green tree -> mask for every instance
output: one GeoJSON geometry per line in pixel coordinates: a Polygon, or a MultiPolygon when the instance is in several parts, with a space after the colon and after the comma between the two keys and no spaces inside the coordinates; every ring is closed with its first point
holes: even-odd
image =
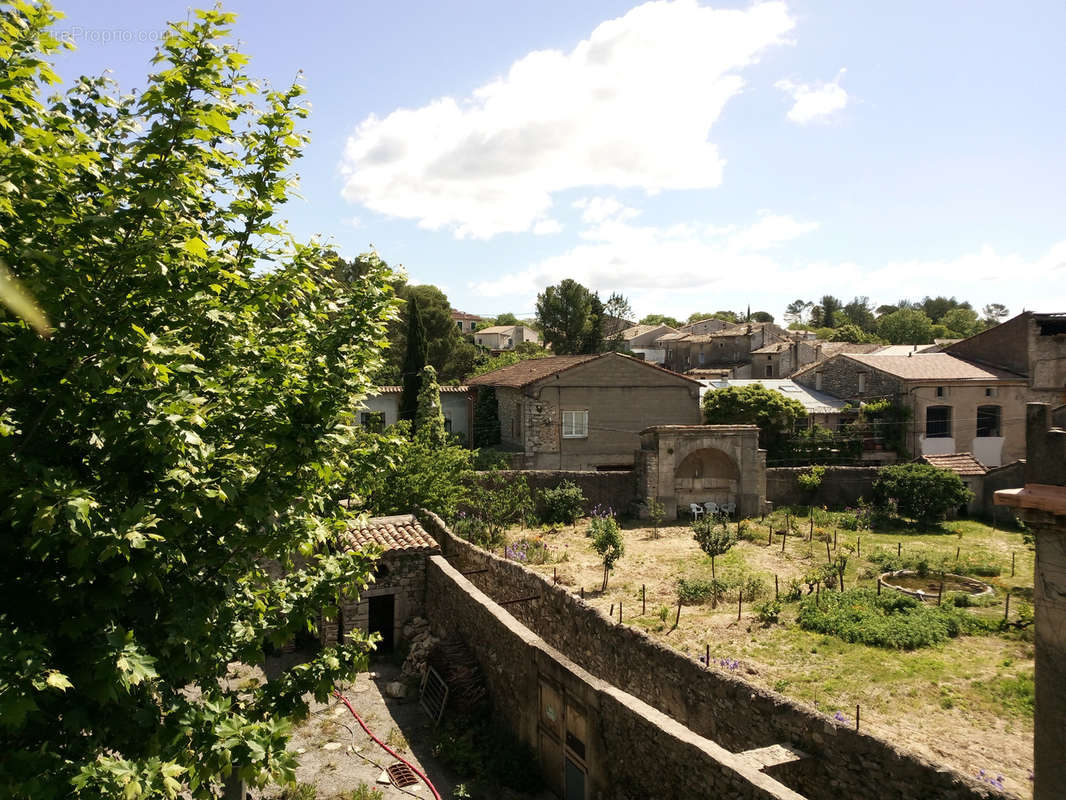
{"type": "Polygon", "coordinates": [[[750,317],[751,321],[762,323],[774,323],[774,316],[764,311],[756,311],[751,313],[750,317]]]}
{"type": "Polygon", "coordinates": [[[501,440],[501,433],[497,399],[494,387],[488,386],[480,386],[477,391],[477,397],[474,408],[473,443],[475,448],[491,447],[499,444],[501,440]]]}
{"type": "Polygon", "coordinates": [[[401,377],[402,389],[398,413],[399,419],[413,422],[417,413],[418,399],[421,387],[422,373],[427,361],[427,345],[417,297],[412,295],[407,302],[407,325],[406,348],[401,377]]]}
{"type": "Polygon", "coordinates": [[[549,286],[538,297],[536,305],[536,319],[542,330],[544,342],[557,355],[586,354],[601,352],[604,344],[603,325],[604,307],[597,294],[570,278],[562,280],[557,286],[549,286]]]}
{"type": "Polygon", "coordinates": [[[778,457],[787,450],[789,436],[806,418],[806,411],[799,401],[757,384],[740,385],[706,392],[703,399],[703,415],[706,424],[756,424],[759,428],[760,446],[766,449],[770,457],[778,457]]]}
{"type": "Polygon", "coordinates": [[[1001,320],[1009,315],[1009,311],[1005,305],[998,303],[992,303],[984,306],[982,310],[984,324],[988,327],[998,324],[1001,320]]]}
{"type": "Polygon", "coordinates": [[[942,520],[951,512],[965,505],[973,496],[956,473],[927,464],[900,464],[881,468],[873,484],[872,493],[874,505],[883,513],[894,513],[914,519],[923,525],[942,520]]]}
{"type": "Polygon", "coordinates": [[[849,322],[841,325],[834,330],[829,341],[840,342],[860,343],[866,341],[868,338],[858,326],[849,322]]]}
{"type": "Polygon", "coordinates": [[[803,324],[809,311],[813,304],[809,301],[805,301],[801,299],[797,299],[786,306],[786,310],[784,316],[785,321],[791,324],[803,324]]]}
{"type": "Polygon", "coordinates": [[[841,318],[843,315],[843,307],[841,301],[834,296],[830,295],[826,295],[821,298],[820,304],[822,316],[822,324],[826,327],[834,328],[841,323],[841,318]]]}
{"type": "Polygon", "coordinates": [[[254,783],[292,778],[296,760],[286,748],[289,720],[307,712],[305,692],[325,700],[335,681],[364,666],[368,643],[357,634],[258,688],[225,680],[231,662],[258,663],[266,646],[291,640],[342,592],[360,590],[372,565],[372,555],[329,547],[347,524],[347,512],[336,502],[346,485],[361,485],[373,472],[373,460],[356,446],[353,411],[367,391],[392,301],[386,273],[374,267],[347,286],[336,280],[333,255],[315,244],[294,244],[275,218],[291,187],[290,166],[304,143],[299,86],[262,93],[244,72],[245,59],[225,38],[234,16],[212,9],[167,29],[144,91],[120,97],[106,79],[80,78],[60,99],[42,101],[42,89],[57,82],[47,60],[59,45],[48,32],[57,17],[48,6],[16,2],[0,9],[0,171],[7,187],[0,197],[0,258],[9,263],[55,327],[51,339],[40,338],[23,320],[0,310],[0,559],[0,796],[20,798],[216,796],[217,783],[229,774],[254,783]]]}
{"type": "Polygon", "coordinates": [[[977,312],[967,307],[958,307],[948,311],[942,316],[940,321],[948,331],[952,338],[965,338],[979,332],[983,327],[978,318],[977,312]]]}
{"type": "Polygon", "coordinates": [[[432,444],[442,445],[446,440],[445,421],[440,398],[440,389],[436,376],[436,370],[430,365],[426,365],[422,370],[420,377],[421,383],[417,400],[417,406],[414,424],[414,431],[421,434],[432,444]]]}
{"type": "Polygon", "coordinates": [[[927,295],[917,307],[922,311],[931,319],[933,323],[942,323],[945,315],[950,311],[956,309],[971,309],[971,305],[967,302],[960,302],[954,297],[949,298],[940,296],[934,298],[927,295]]]}
{"type": "Polygon", "coordinates": [[[843,314],[849,322],[860,328],[864,332],[869,333],[876,330],[876,317],[868,296],[858,296],[843,307],[843,314]]]}
{"type": "Polygon", "coordinates": [[[497,470],[492,470],[473,474],[468,501],[472,514],[477,516],[484,525],[487,543],[491,546],[500,543],[507,528],[524,520],[532,514],[534,505],[528,482],[523,476],[497,470]]]}
{"type": "Polygon", "coordinates": [[[679,328],[684,324],[675,318],[670,316],[659,314],[649,314],[642,318],[638,323],[644,325],[666,325],[675,328],[679,328]]]}
{"type": "Polygon", "coordinates": [[[924,312],[913,309],[904,308],[880,317],[878,321],[878,334],[892,344],[927,344],[933,341],[933,323],[924,312]]]}
{"type": "Polygon", "coordinates": [[[527,360],[548,357],[551,353],[535,342],[522,342],[510,350],[503,351],[497,355],[480,360],[471,370],[468,377],[472,377],[486,373],[527,360]]]}
{"type": "Polygon", "coordinates": [[[593,550],[601,557],[604,567],[603,579],[601,591],[607,590],[609,574],[615,564],[625,553],[624,541],[617,521],[611,516],[605,517],[594,517],[590,520],[589,533],[593,550]]]}
{"type": "Polygon", "coordinates": [[[712,572],[712,581],[716,581],[715,560],[717,556],[722,555],[729,551],[737,541],[737,534],[725,523],[719,524],[715,517],[707,515],[693,522],[693,537],[704,553],[711,558],[712,572]]]}

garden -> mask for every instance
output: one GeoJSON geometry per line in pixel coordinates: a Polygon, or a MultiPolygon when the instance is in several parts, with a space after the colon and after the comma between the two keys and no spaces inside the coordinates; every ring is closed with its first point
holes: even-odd
{"type": "Polygon", "coordinates": [[[608,507],[583,516],[573,492],[562,486],[559,497],[537,498],[538,516],[532,516],[533,500],[523,499],[524,516],[486,544],[582,595],[586,602],[715,669],[727,671],[958,770],[1027,797],[1030,792],[1034,704],[1032,624],[1033,553],[1023,529],[979,520],[924,518],[900,499],[836,510],[805,506],[782,508],[755,518],[665,522],[657,503],[649,502],[650,520],[621,519],[608,507]],[[888,584],[916,587],[906,594],[888,584]],[[880,578],[902,570],[903,576],[880,578]]]}

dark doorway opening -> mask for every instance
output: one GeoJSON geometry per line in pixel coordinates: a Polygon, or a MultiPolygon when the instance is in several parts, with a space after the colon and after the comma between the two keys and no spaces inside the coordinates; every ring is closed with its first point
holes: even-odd
{"type": "Polygon", "coordinates": [[[369,598],[368,625],[370,633],[378,633],[381,637],[377,647],[378,652],[392,652],[394,645],[394,624],[395,594],[389,594],[369,598]]]}

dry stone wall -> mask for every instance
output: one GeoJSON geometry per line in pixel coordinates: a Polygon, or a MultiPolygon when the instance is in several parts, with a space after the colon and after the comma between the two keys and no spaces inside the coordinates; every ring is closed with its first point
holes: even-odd
{"type": "Polygon", "coordinates": [[[479,590],[498,602],[532,596],[540,599],[507,606],[513,616],[589,673],[648,704],[697,734],[735,752],[777,744],[788,744],[812,756],[805,760],[767,769],[767,773],[811,800],[834,800],[854,794],[872,800],[1003,798],[1011,797],[971,778],[801,706],[779,694],[752,685],[735,676],[708,669],[692,658],[657,643],[641,630],[615,622],[568,591],[515,562],[500,558],[453,536],[433,514],[421,514],[423,525],[441,544],[444,556],[459,570],[479,570],[470,577],[479,590]]]}
{"type": "Polygon", "coordinates": [[[766,469],[767,499],[775,507],[787,505],[809,505],[843,507],[855,505],[860,497],[870,501],[872,494],[872,485],[879,471],[878,467],[841,467],[826,466],[821,486],[812,494],[800,488],[797,478],[799,474],[809,471],[809,467],[775,467],[766,469]]]}
{"type": "Polygon", "coordinates": [[[539,514],[543,510],[539,498],[539,493],[545,489],[555,488],[565,481],[569,481],[581,489],[586,499],[584,511],[588,513],[598,505],[611,507],[618,513],[635,513],[635,504],[641,500],[637,479],[637,474],[633,471],[602,471],[530,470],[504,470],[503,474],[514,479],[525,478],[537,504],[536,510],[539,514]]]}

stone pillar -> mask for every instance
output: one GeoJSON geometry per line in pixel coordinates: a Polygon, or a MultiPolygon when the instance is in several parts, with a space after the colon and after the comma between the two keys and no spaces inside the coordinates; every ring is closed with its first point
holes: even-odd
{"type": "Polygon", "coordinates": [[[1025,523],[1033,530],[1036,548],[1034,581],[1035,649],[1034,800],[1050,800],[1063,797],[1061,793],[1066,785],[1066,669],[1066,516],[1043,511],[1027,509],[1021,512],[1025,523]]]}

